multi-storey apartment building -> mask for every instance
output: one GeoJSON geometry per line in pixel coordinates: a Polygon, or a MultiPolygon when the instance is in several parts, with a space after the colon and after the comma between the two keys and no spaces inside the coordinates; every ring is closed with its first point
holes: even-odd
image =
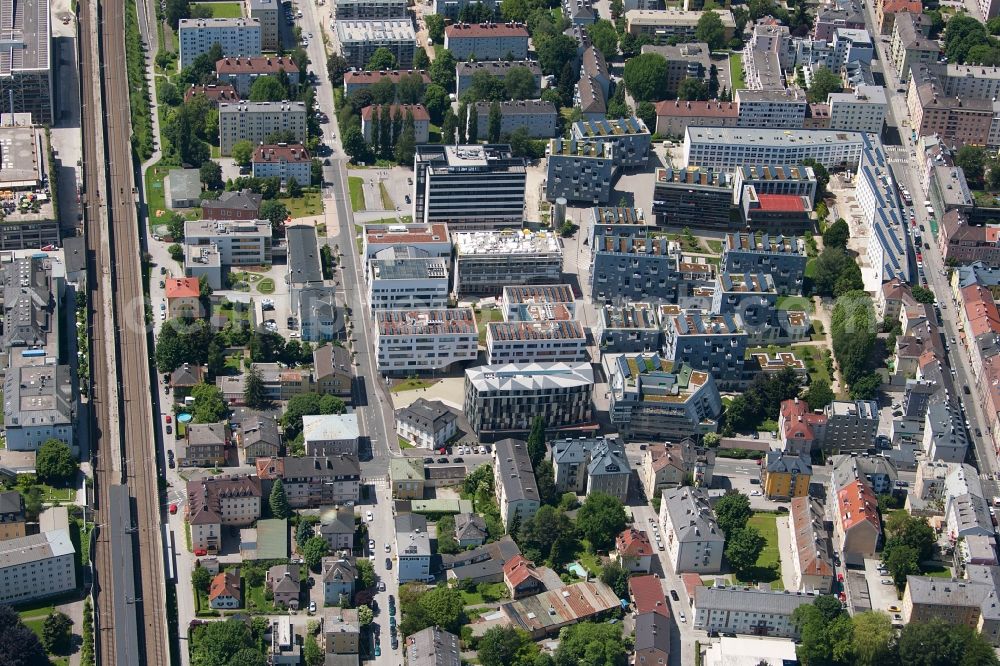
{"type": "Polygon", "coordinates": [[[407,18],[407,0],[331,0],[332,17],[333,21],[384,19],[407,18]]]}
{"type": "Polygon", "coordinates": [[[458,294],[499,294],[504,286],[514,285],[555,283],[560,280],[562,269],[562,248],[554,233],[545,231],[533,232],[529,230],[500,230],[492,231],[458,232],[453,235],[455,250],[454,290],[458,294]]]}
{"type": "Polygon", "coordinates": [[[665,490],[662,495],[659,514],[660,529],[665,536],[667,553],[675,573],[695,572],[700,574],[715,573],[721,571],[725,537],[717,522],[706,491],[700,488],[683,487],[665,490]]]}
{"type": "Polygon", "coordinates": [[[677,99],[658,102],[655,106],[656,112],[655,132],[664,137],[681,138],[689,126],[708,127],[736,127],[739,119],[739,108],[735,102],[711,101],[684,101],[677,99]]]}
{"type": "Polygon", "coordinates": [[[426,223],[447,222],[451,231],[502,226],[521,226],[524,216],[524,204],[526,180],[526,160],[513,156],[509,145],[425,145],[417,147],[414,166],[413,221],[426,223]],[[474,200],[468,196],[469,192],[476,192],[474,200]]]}
{"type": "Polygon", "coordinates": [[[245,0],[245,6],[244,15],[251,19],[259,21],[261,38],[261,49],[265,51],[281,51],[281,44],[279,24],[281,9],[279,0],[245,0]]]}
{"type": "Polygon", "coordinates": [[[744,327],[759,328],[768,324],[774,315],[778,296],[773,279],[769,273],[731,273],[724,271],[718,275],[713,299],[712,311],[721,314],[731,313],[737,315],[744,327]]]}
{"type": "Polygon", "coordinates": [[[385,48],[395,56],[397,65],[402,68],[412,67],[416,41],[412,20],[405,18],[393,18],[391,19],[356,20],[336,20],[337,39],[341,46],[341,53],[350,66],[360,69],[365,68],[372,55],[380,48],[385,48]]]}
{"type": "Polygon", "coordinates": [[[697,586],[693,602],[693,620],[695,628],[703,631],[797,638],[798,632],[792,618],[794,612],[798,607],[812,604],[816,597],[800,592],[788,593],[784,591],[759,588],[715,586],[711,587],[697,586]]]}
{"type": "Polygon", "coordinates": [[[546,200],[554,202],[561,197],[569,202],[606,203],[610,196],[611,184],[617,169],[613,156],[614,148],[609,142],[554,139],[549,143],[548,152],[546,186],[546,200]]]}
{"type": "Polygon", "coordinates": [[[360,464],[356,455],[345,454],[322,456],[298,457],[266,457],[256,459],[255,464],[258,478],[264,483],[263,492],[270,494],[270,489],[275,480],[282,479],[289,506],[293,508],[310,508],[359,501],[360,464]]]}
{"type": "Polygon", "coordinates": [[[746,164],[769,166],[796,164],[811,158],[828,169],[838,169],[857,166],[862,152],[862,134],[825,130],[783,130],[763,128],[709,128],[689,127],[684,138],[684,166],[695,166],[731,172],[746,164]]]}
{"type": "Polygon", "coordinates": [[[259,77],[268,76],[287,76],[290,85],[295,86],[299,84],[300,74],[298,66],[291,58],[280,56],[260,56],[252,57],[228,56],[216,61],[216,75],[220,83],[232,85],[238,94],[238,100],[248,98],[253,84],[259,77]]]}
{"type": "Polygon", "coordinates": [[[674,441],[689,437],[696,437],[716,430],[718,418],[722,410],[721,396],[711,374],[693,370],[689,365],[677,365],[655,354],[605,355],[602,362],[609,384],[611,422],[617,427],[623,438],[648,441],[665,439],[674,441]]]}
{"type": "Polygon", "coordinates": [[[665,316],[661,322],[664,332],[664,355],[677,365],[685,364],[698,371],[711,373],[724,386],[741,386],[743,381],[743,370],[748,336],[738,318],[731,313],[714,314],[701,310],[688,310],[665,316]]]}
{"type": "Polygon", "coordinates": [[[57,529],[42,533],[0,541],[0,580],[4,581],[0,589],[0,603],[9,605],[18,604],[71,592],[76,589],[75,551],[68,529],[57,529]]]}
{"type": "Polygon", "coordinates": [[[517,60],[511,61],[499,60],[477,61],[470,62],[457,62],[456,67],[456,94],[460,99],[463,93],[473,85],[473,78],[477,72],[485,72],[496,78],[505,79],[510,71],[516,69],[525,69],[531,74],[535,84],[535,95],[541,95],[542,73],[540,66],[536,61],[528,60],[517,60]]]}
{"type": "Polygon", "coordinates": [[[841,544],[845,561],[850,564],[862,563],[864,559],[874,557],[882,539],[882,529],[877,506],[877,498],[870,484],[864,479],[859,478],[846,484],[835,493],[834,526],[837,542],[841,544]]]}
{"type": "Polygon", "coordinates": [[[781,294],[799,294],[802,290],[807,257],[804,241],[793,236],[791,237],[739,232],[725,235],[721,267],[727,273],[765,273],[770,276],[777,291],[781,294]]]}
{"type": "Polygon", "coordinates": [[[373,105],[364,107],[361,111],[361,130],[366,142],[370,144],[378,139],[380,130],[379,124],[380,118],[388,114],[394,123],[397,116],[404,124],[408,118],[413,118],[414,138],[416,144],[428,143],[429,137],[430,116],[426,108],[421,104],[394,104],[392,105],[373,105]]]}
{"type": "Polygon", "coordinates": [[[435,449],[445,445],[456,433],[458,417],[455,413],[440,401],[429,401],[423,398],[419,398],[408,406],[396,411],[396,433],[420,448],[435,449]]]}
{"type": "Polygon", "coordinates": [[[944,260],[964,264],[979,262],[992,267],[1000,266],[1000,236],[997,225],[970,225],[966,217],[960,210],[953,210],[946,213],[941,220],[938,243],[944,260]]]}
{"type": "Polygon", "coordinates": [[[663,331],[658,321],[655,308],[649,303],[638,302],[619,306],[613,305],[605,305],[599,310],[598,321],[593,333],[602,355],[608,353],[626,353],[653,352],[663,348],[663,331]]]}
{"type": "MultiPolygon", "coordinates": [[[[501,117],[500,136],[508,136],[520,129],[524,129],[529,137],[538,139],[555,137],[557,133],[557,108],[552,102],[541,100],[514,100],[498,102],[501,117]]],[[[477,119],[477,139],[488,139],[489,124],[492,102],[475,102],[474,106],[477,119]]]]}
{"type": "Polygon", "coordinates": [[[444,44],[458,60],[480,59],[485,60],[526,60],[528,56],[529,33],[524,25],[517,23],[482,23],[478,24],[456,23],[446,27],[444,44]]]}
{"type": "Polygon", "coordinates": [[[540,500],[531,460],[527,450],[527,445],[524,441],[507,438],[495,443],[493,458],[494,483],[502,521],[506,528],[516,519],[522,523],[532,518],[540,505],[540,500]]]}
{"type": "Polygon", "coordinates": [[[484,7],[489,9],[496,15],[500,3],[495,0],[434,0],[434,13],[439,14],[454,21],[458,20],[462,12],[467,6],[480,4],[484,7]]]}
{"type": "Polygon", "coordinates": [[[901,82],[906,82],[910,80],[912,67],[920,64],[937,62],[940,52],[940,47],[936,40],[928,39],[929,23],[922,15],[907,12],[899,15],[894,23],[890,45],[890,59],[901,82]]]}
{"type": "Polygon", "coordinates": [[[833,548],[829,532],[825,527],[826,515],[823,505],[817,500],[807,496],[800,496],[792,499],[789,513],[792,560],[794,574],[793,589],[801,591],[816,590],[824,594],[831,592],[835,570],[833,562],[833,548]]]}
{"type": "Polygon", "coordinates": [[[208,52],[216,44],[220,45],[223,56],[260,56],[262,46],[262,33],[260,20],[245,18],[212,18],[210,19],[180,19],[178,26],[179,56],[179,68],[183,69],[191,65],[198,56],[208,52]]]}
{"type": "Polygon", "coordinates": [[[872,85],[858,85],[852,92],[830,93],[827,102],[830,108],[829,129],[834,130],[842,130],[864,132],[880,135],[884,125],[888,106],[884,87],[872,85]]]}
{"type": "Polygon", "coordinates": [[[556,487],[562,492],[573,492],[577,494],[590,494],[594,492],[601,492],[617,498],[623,502],[627,499],[631,471],[621,443],[615,440],[598,437],[554,440],[551,444],[552,460],[556,487]]]}
{"type": "Polygon", "coordinates": [[[219,105],[219,123],[220,151],[223,156],[231,155],[233,144],[245,139],[255,145],[264,143],[272,134],[289,132],[298,143],[305,143],[307,136],[307,110],[304,102],[296,101],[284,101],[282,102],[255,102],[223,103],[219,105]]]}
{"type": "Polygon", "coordinates": [[[995,146],[1000,145],[1000,107],[995,99],[1000,90],[1000,69],[993,67],[947,65],[934,62],[913,64],[910,70],[911,78],[907,93],[907,102],[913,129],[921,136],[936,135],[949,145],[973,144],[995,146]]]}
{"type": "Polygon", "coordinates": [[[559,285],[511,286],[504,286],[499,306],[504,320],[514,320],[530,318],[528,311],[531,307],[542,306],[548,308],[564,307],[574,317],[576,313],[576,301],[571,285],[563,284],[559,285]]]}
{"type": "MultiPolygon", "coordinates": [[[[696,39],[696,26],[704,12],[698,11],[684,11],[676,9],[660,10],[636,10],[627,11],[625,15],[627,32],[637,37],[643,36],[656,44],[663,44],[676,37],[682,42],[696,39]]],[[[719,16],[723,24],[725,41],[731,40],[736,30],[736,23],[731,11],[715,11],[719,16]]]]}
{"type": "Polygon", "coordinates": [[[431,558],[430,537],[427,527],[427,519],[422,515],[410,513],[404,513],[395,516],[394,521],[396,548],[396,555],[398,562],[397,575],[400,582],[425,581],[430,577],[430,562],[431,558]]]}
{"type": "Polygon", "coordinates": [[[624,169],[644,166],[647,161],[651,145],[651,134],[643,121],[637,117],[609,120],[579,121],[572,126],[572,138],[576,141],[600,141],[612,144],[614,148],[612,155],[615,164],[624,169]]]}
{"type": "Polygon", "coordinates": [[[805,455],[799,455],[787,454],[781,450],[768,452],[764,463],[761,467],[762,488],[765,496],[771,499],[789,499],[808,495],[812,470],[809,457],[805,455]]]}
{"type": "Polygon", "coordinates": [[[590,290],[592,298],[607,303],[623,297],[627,302],[654,299],[673,302],[700,286],[714,285],[715,273],[712,264],[699,264],[684,261],[678,245],[662,236],[629,235],[625,236],[597,236],[591,246],[590,290]]]}
{"type": "Polygon", "coordinates": [[[416,372],[445,370],[454,364],[477,359],[478,333],[474,312],[470,307],[454,309],[379,310],[374,313],[374,344],[379,372],[384,374],[405,375],[416,372]]]}
{"type": "Polygon", "coordinates": [[[592,396],[594,376],[590,363],[531,363],[494,366],[488,365],[466,369],[464,410],[472,429],[482,438],[495,438],[505,433],[527,432],[536,416],[542,416],[549,431],[572,429],[590,425],[593,420],[592,396]]]}
{"type": "Polygon", "coordinates": [[[647,44],[642,47],[642,53],[655,53],[663,56],[667,63],[666,90],[671,95],[676,95],[681,81],[687,78],[703,80],[708,78],[711,66],[710,49],[705,42],[695,42],[672,45],[655,45],[647,44]]]}
{"type": "Polygon", "coordinates": [[[798,129],[803,127],[808,104],[805,96],[789,90],[753,90],[741,89],[736,91],[735,97],[738,107],[738,127],[756,127],[798,129]]]}
{"type": "Polygon", "coordinates": [[[24,537],[26,524],[25,505],[22,495],[18,491],[0,492],[0,541],[24,537]]]}
{"type": "Polygon", "coordinates": [[[590,360],[586,347],[587,341],[586,331],[581,323],[572,319],[568,311],[563,307],[530,306],[525,309],[526,316],[500,322],[488,322],[487,327],[486,344],[489,363],[495,365],[510,363],[555,362],[576,363],[590,360]]]}
{"type": "Polygon", "coordinates": [[[734,170],[732,187],[734,203],[739,203],[750,189],[759,194],[803,196],[807,197],[810,211],[814,204],[818,187],[818,183],[812,167],[797,165],[763,165],[749,164],[740,166],[734,170]]]}
{"type": "Polygon", "coordinates": [[[256,147],[252,156],[251,164],[253,178],[261,178],[278,177],[285,186],[293,179],[301,186],[311,185],[312,163],[312,157],[302,144],[261,144],[256,147]]]}
{"type": "Polygon", "coordinates": [[[218,252],[221,263],[228,266],[251,265],[270,265],[272,261],[272,228],[270,222],[265,220],[244,220],[232,221],[210,220],[193,220],[185,222],[185,244],[189,249],[211,246],[218,252]]]}
{"type": "Polygon", "coordinates": [[[374,259],[389,259],[396,257],[395,247],[407,248],[405,256],[450,259],[452,254],[452,242],[447,225],[442,223],[424,224],[389,224],[378,223],[364,225],[362,253],[366,266],[374,259]]]}
{"type": "Polygon", "coordinates": [[[733,188],[732,177],[729,173],[719,170],[690,168],[678,169],[669,167],[656,169],[652,209],[658,226],[728,229],[734,227],[739,218],[733,214],[733,188]]]}
{"type": "Polygon", "coordinates": [[[217,552],[221,546],[222,536],[222,526],[243,527],[250,525],[261,516],[262,485],[260,479],[254,476],[229,478],[207,478],[188,482],[186,488],[188,504],[187,520],[190,525],[193,549],[203,549],[211,553],[217,552]]]}
{"type": "Polygon", "coordinates": [[[911,271],[909,245],[909,236],[906,232],[905,212],[900,204],[894,179],[879,138],[869,134],[860,134],[862,146],[856,178],[856,200],[863,214],[863,220],[869,230],[867,253],[869,264],[875,269],[879,284],[897,278],[904,282],[910,282],[911,271]]]}
{"type": "Polygon", "coordinates": [[[448,306],[449,284],[448,265],[446,260],[439,258],[407,258],[405,259],[377,259],[370,261],[367,273],[368,289],[368,301],[372,311],[387,309],[433,309],[444,308],[448,306]]]}
{"type": "Polygon", "coordinates": [[[381,70],[379,71],[351,71],[344,74],[344,90],[345,98],[350,98],[355,92],[367,89],[378,83],[383,79],[387,79],[395,85],[404,77],[418,77],[424,85],[429,85],[431,81],[428,73],[424,70],[381,70]]]}
{"type": "Polygon", "coordinates": [[[939,619],[951,624],[965,625],[977,631],[994,646],[1000,645],[1000,613],[998,604],[996,584],[994,580],[967,580],[945,579],[926,576],[908,576],[902,604],[903,622],[927,622],[933,619],[939,619]]]}

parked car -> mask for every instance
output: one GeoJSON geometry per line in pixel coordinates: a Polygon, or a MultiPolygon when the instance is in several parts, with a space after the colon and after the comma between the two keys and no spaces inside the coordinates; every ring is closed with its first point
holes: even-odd
{"type": "Polygon", "coordinates": [[[374,550],[376,545],[374,539],[369,539],[368,544],[368,546],[370,550],[374,550]]]}
{"type": "Polygon", "coordinates": [[[177,513],[178,508],[176,504],[170,504],[169,507],[169,513],[172,515],[177,513]]]}
{"type": "Polygon", "coordinates": [[[436,462],[439,463],[443,464],[448,462],[448,458],[446,457],[439,457],[436,462]]]}
{"type": "Polygon", "coordinates": [[[387,542],[384,546],[384,549],[385,553],[391,553],[391,547],[387,542]]]}
{"type": "Polygon", "coordinates": [[[384,581],[379,581],[378,586],[378,591],[383,592],[386,590],[386,586],[384,581]]]}
{"type": "Polygon", "coordinates": [[[372,522],[373,520],[373,514],[371,511],[367,511],[366,514],[366,521],[368,522],[372,522]]]}
{"type": "Polygon", "coordinates": [[[435,460],[431,457],[425,457],[422,461],[426,464],[433,464],[435,460]]]}
{"type": "Polygon", "coordinates": [[[392,569],[392,562],[391,558],[387,557],[385,559],[385,567],[388,571],[392,569]]]}
{"type": "Polygon", "coordinates": [[[169,435],[172,434],[172,426],[168,424],[165,428],[165,432],[169,435]]]}
{"type": "Polygon", "coordinates": [[[675,601],[679,601],[679,597],[676,591],[676,590],[671,589],[670,592],[671,598],[675,601]]]}
{"type": "Polygon", "coordinates": [[[313,614],[317,612],[317,605],[315,601],[310,601],[308,608],[308,610],[309,614],[313,614]]]}
{"type": "Polygon", "coordinates": [[[464,458],[460,457],[455,457],[452,462],[457,463],[464,463],[464,458]]]}

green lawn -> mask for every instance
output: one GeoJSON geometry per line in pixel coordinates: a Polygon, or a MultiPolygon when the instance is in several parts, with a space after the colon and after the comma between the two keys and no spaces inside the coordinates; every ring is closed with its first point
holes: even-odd
{"type": "Polygon", "coordinates": [[[780,558],[776,522],[777,515],[772,513],[755,512],[748,521],[748,526],[757,529],[767,542],[757,561],[756,566],[742,573],[737,579],[741,582],[771,582],[780,579],[780,558]]]}
{"type": "MultiPolygon", "coordinates": [[[[471,592],[463,590],[461,592],[463,603],[467,606],[488,603],[492,603],[492,601],[487,601],[478,590],[471,592]]],[[[487,588],[494,598],[506,599],[509,598],[509,590],[503,582],[487,584],[487,588]]]]}
{"type": "Polygon", "coordinates": [[[273,603],[265,599],[265,589],[264,585],[257,587],[251,587],[244,578],[245,602],[246,608],[252,612],[257,613],[273,613],[275,609],[273,603]]]}
{"type": "Polygon", "coordinates": [[[588,548],[589,544],[586,539],[581,539],[581,549],[576,554],[576,560],[586,569],[590,572],[591,576],[596,577],[600,576],[603,571],[603,566],[599,557],[588,548]]]}
{"type": "Polygon", "coordinates": [[[157,217],[157,211],[163,211],[167,210],[163,181],[169,171],[169,167],[156,164],[148,168],[145,175],[146,197],[150,217],[155,225],[157,217]]]}
{"type": "Polygon", "coordinates": [[[241,3],[235,2],[209,2],[207,3],[193,3],[191,7],[206,7],[211,10],[213,18],[242,18],[242,8],[241,3]]]}
{"type": "Polygon", "coordinates": [[[391,392],[396,393],[425,388],[432,386],[438,380],[406,379],[397,384],[391,388],[391,392]]]}
{"type": "Polygon", "coordinates": [[[487,328],[487,324],[491,322],[499,322],[503,320],[502,312],[498,309],[495,308],[488,311],[480,311],[478,318],[478,325],[479,345],[486,345],[487,328]]]}
{"type": "Polygon", "coordinates": [[[721,254],[723,250],[724,243],[721,241],[710,239],[706,239],[705,242],[712,252],[717,254],[721,254]]]}
{"type": "Polygon", "coordinates": [[[401,436],[397,436],[398,443],[401,450],[406,449],[411,449],[416,448],[412,443],[401,436]]]}
{"type": "MultiPolygon", "coordinates": [[[[320,192],[313,190],[304,190],[302,197],[292,198],[283,198],[279,200],[287,207],[290,216],[294,219],[320,215],[323,213],[323,205],[322,196],[320,192]]],[[[353,187],[352,189],[352,201],[353,199],[353,187]]]]}
{"type": "Polygon", "coordinates": [[[352,209],[355,212],[364,211],[366,208],[363,187],[363,177],[349,176],[348,179],[352,209]]]}
{"type": "Polygon", "coordinates": [[[257,284],[257,289],[260,293],[265,294],[273,294],[275,290],[275,284],[273,279],[269,278],[265,278],[257,284]]]}
{"type": "Polygon", "coordinates": [[[395,205],[384,183],[380,181],[379,185],[380,193],[383,209],[388,210],[395,210],[395,205]]]}
{"type": "Polygon", "coordinates": [[[741,58],[741,53],[737,52],[730,55],[731,91],[745,88],[745,83],[742,63],[741,58]]]}
{"type": "Polygon", "coordinates": [[[792,310],[801,311],[805,311],[811,315],[814,313],[814,303],[812,299],[800,296],[789,295],[787,296],[780,296],[777,300],[776,309],[786,311],[792,310]]]}
{"type": "Polygon", "coordinates": [[[929,567],[922,567],[922,574],[933,577],[950,578],[953,576],[950,568],[941,566],[931,566],[929,567]]]}
{"type": "Polygon", "coordinates": [[[42,493],[43,502],[70,502],[74,501],[76,497],[76,493],[75,489],[69,488],[57,488],[44,484],[37,484],[42,493]]]}

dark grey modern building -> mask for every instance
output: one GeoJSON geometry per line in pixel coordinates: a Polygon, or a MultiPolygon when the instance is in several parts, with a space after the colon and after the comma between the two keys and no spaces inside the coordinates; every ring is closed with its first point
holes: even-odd
{"type": "Polygon", "coordinates": [[[712,373],[723,387],[737,385],[742,381],[748,336],[737,318],[730,314],[713,314],[705,311],[688,310],[665,318],[661,321],[664,331],[664,355],[677,365],[684,364],[690,365],[693,369],[712,373]]]}
{"type": "Polygon", "coordinates": [[[546,186],[546,199],[553,203],[559,198],[564,198],[569,202],[606,203],[610,196],[612,180],[616,171],[613,155],[614,149],[611,144],[599,141],[580,141],[560,139],[554,139],[549,143],[546,186]]]}
{"type": "Polygon", "coordinates": [[[765,273],[734,273],[722,272],[718,277],[713,302],[713,312],[722,314],[731,313],[737,314],[746,327],[763,327],[771,321],[775,311],[778,295],[772,277],[765,273]]]}
{"type": "Polygon", "coordinates": [[[586,140],[611,142],[615,148],[613,157],[617,166],[625,169],[645,166],[651,147],[651,133],[642,120],[636,117],[608,120],[579,121],[572,126],[572,138],[578,141],[586,140]]]}
{"type": "Polygon", "coordinates": [[[793,236],[789,236],[746,233],[730,233],[725,236],[725,243],[721,263],[722,269],[728,273],[766,273],[773,279],[775,288],[782,294],[801,294],[805,268],[808,259],[803,241],[793,236]]]}
{"type": "Polygon", "coordinates": [[[451,231],[460,230],[492,229],[497,226],[522,226],[526,180],[526,160],[512,156],[510,145],[496,144],[480,145],[422,145],[417,147],[414,162],[413,221],[420,223],[447,222],[451,231]]]}
{"type": "Polygon", "coordinates": [[[663,332],[657,320],[655,307],[648,303],[631,303],[620,306],[606,305],[599,312],[598,323],[594,330],[594,337],[598,344],[601,354],[609,353],[652,352],[661,350],[663,341],[663,332]]]}
{"type": "Polygon", "coordinates": [[[739,216],[734,214],[732,176],[724,172],[705,169],[684,169],[662,168],[656,170],[654,183],[653,212],[658,226],[685,227],[704,229],[732,229],[739,227],[739,216]]]}

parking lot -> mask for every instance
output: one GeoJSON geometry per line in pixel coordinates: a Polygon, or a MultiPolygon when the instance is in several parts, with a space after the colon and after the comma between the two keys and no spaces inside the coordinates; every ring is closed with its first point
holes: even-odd
{"type": "Polygon", "coordinates": [[[885,611],[893,615],[895,621],[901,621],[901,616],[896,618],[897,611],[892,611],[891,608],[900,608],[902,603],[897,596],[896,588],[887,572],[883,573],[878,570],[882,565],[882,561],[875,559],[866,559],[864,573],[869,593],[870,605],[872,609],[885,611]],[[889,584],[881,583],[888,580],[889,584]]]}

